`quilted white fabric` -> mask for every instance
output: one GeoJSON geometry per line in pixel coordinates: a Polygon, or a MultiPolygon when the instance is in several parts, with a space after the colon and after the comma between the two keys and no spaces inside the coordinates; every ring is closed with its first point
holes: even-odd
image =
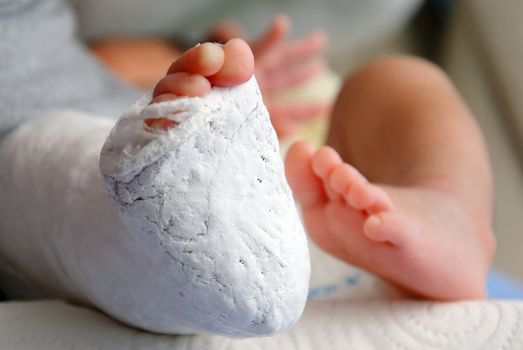
{"type": "Polygon", "coordinates": [[[217,336],[171,336],[155,335],[127,327],[95,311],[69,305],[59,301],[15,302],[2,303],[0,307],[0,349],[44,350],[74,349],[169,350],[234,350],[238,349],[259,350],[296,350],[399,349],[404,350],[443,349],[523,349],[523,302],[487,301],[448,303],[405,301],[376,301],[358,302],[325,300],[309,302],[301,319],[291,330],[272,337],[243,339],[236,339],[217,336]]]}

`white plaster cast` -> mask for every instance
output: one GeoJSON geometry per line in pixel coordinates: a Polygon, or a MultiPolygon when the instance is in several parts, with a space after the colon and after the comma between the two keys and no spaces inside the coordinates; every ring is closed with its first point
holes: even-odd
{"type": "Polygon", "coordinates": [[[95,306],[125,323],[154,332],[184,334],[208,332],[236,336],[268,335],[288,328],[300,318],[306,299],[310,269],[306,239],[285,180],[276,137],[256,83],[253,79],[247,83],[234,88],[214,88],[210,95],[200,98],[186,98],[149,106],[150,95],[146,94],[116,124],[103,148],[100,164],[103,174],[101,178],[97,165],[100,146],[112,125],[107,121],[68,113],[56,115],[26,124],[7,137],[0,149],[0,166],[10,172],[0,172],[0,189],[5,199],[0,206],[0,255],[6,268],[25,283],[49,296],[58,296],[95,306]],[[145,128],[142,119],[162,116],[178,119],[180,125],[168,132],[154,132],[145,128]],[[106,187],[113,200],[104,192],[106,187]]]}
{"type": "Polygon", "coordinates": [[[150,99],[148,94],[118,121],[102,150],[101,166],[109,192],[121,210],[122,218],[131,232],[137,236],[149,256],[171,266],[172,302],[178,305],[170,321],[174,332],[210,330],[233,335],[266,334],[286,328],[297,320],[303,308],[308,288],[309,262],[304,232],[295,208],[290,190],[285,180],[277,139],[254,78],[242,86],[231,88],[214,88],[208,96],[197,98],[185,98],[148,106],[150,99]],[[166,132],[144,129],[143,118],[170,117],[181,124],[166,132]],[[184,324],[183,328],[177,329],[177,324],[184,324]]]}

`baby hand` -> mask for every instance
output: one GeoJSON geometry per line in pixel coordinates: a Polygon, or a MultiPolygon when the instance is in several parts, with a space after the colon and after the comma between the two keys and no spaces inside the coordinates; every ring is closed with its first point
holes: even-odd
{"type": "MultiPolygon", "coordinates": [[[[286,90],[298,87],[324,71],[327,63],[322,55],[327,42],[327,36],[321,31],[313,32],[297,39],[290,39],[286,38],[290,30],[291,24],[289,19],[282,15],[277,15],[262,36],[258,39],[249,41],[252,50],[255,58],[255,74],[259,85],[264,97],[264,101],[270,113],[272,123],[279,136],[284,136],[293,132],[298,124],[319,115],[325,115],[331,107],[329,103],[313,101],[308,103],[274,102],[274,96],[286,90]]],[[[234,37],[245,37],[244,31],[235,23],[228,20],[217,25],[214,31],[213,39],[224,42],[234,37]]]]}

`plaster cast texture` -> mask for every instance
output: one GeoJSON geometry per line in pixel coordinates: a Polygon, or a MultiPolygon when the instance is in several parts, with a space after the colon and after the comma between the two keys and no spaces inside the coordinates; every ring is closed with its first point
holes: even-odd
{"type": "MultiPolygon", "coordinates": [[[[306,300],[310,269],[306,238],[293,201],[291,192],[285,180],[277,139],[254,78],[235,88],[214,88],[206,97],[184,98],[148,106],[150,94],[145,95],[117,123],[102,149],[100,165],[109,193],[120,210],[122,220],[151,260],[167,268],[160,278],[169,280],[169,305],[164,305],[164,312],[169,313],[158,319],[161,323],[155,324],[154,314],[146,323],[149,330],[176,333],[195,333],[206,331],[237,336],[266,335],[286,329],[297,321],[301,314],[306,300]],[[152,131],[143,126],[144,118],[168,117],[181,123],[170,131],[152,131]]],[[[143,324],[143,313],[140,319],[125,319],[132,324],[143,324]]]]}

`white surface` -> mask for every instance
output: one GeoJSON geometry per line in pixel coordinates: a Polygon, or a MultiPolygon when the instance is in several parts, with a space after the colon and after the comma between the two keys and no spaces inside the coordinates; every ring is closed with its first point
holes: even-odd
{"type": "Polygon", "coordinates": [[[216,336],[167,336],[155,335],[126,327],[97,312],[54,301],[42,301],[25,303],[7,302],[0,305],[0,349],[37,350],[93,349],[150,350],[246,350],[316,350],[320,349],[337,350],[357,349],[362,350],[373,349],[434,350],[519,349],[523,348],[523,302],[479,302],[437,303],[406,301],[378,301],[370,302],[322,301],[309,302],[301,319],[292,329],[272,337],[244,339],[234,339],[216,336]]]}

